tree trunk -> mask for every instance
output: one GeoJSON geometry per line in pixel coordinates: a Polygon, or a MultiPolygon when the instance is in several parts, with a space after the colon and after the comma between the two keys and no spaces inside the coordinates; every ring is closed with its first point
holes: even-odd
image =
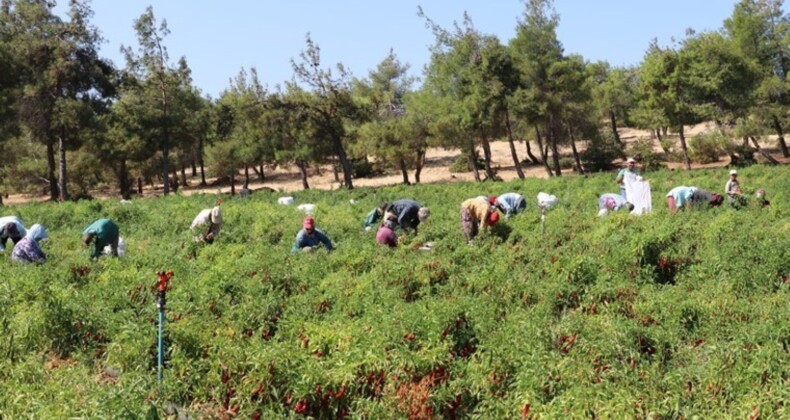
{"type": "Polygon", "coordinates": [[[477,159],[476,148],[473,140],[470,137],[469,142],[469,155],[470,163],[472,167],[475,181],[481,182],[480,174],[477,165],[477,159]]]}
{"type": "Polygon", "coordinates": [[[260,182],[264,182],[265,180],[264,165],[265,164],[261,163],[259,165],[259,178],[260,182]]]}
{"type": "MultiPolygon", "coordinates": [[[[332,162],[332,166],[334,181],[339,183],[341,182],[339,176],[338,166],[336,162],[332,162]]],[[[320,176],[320,172],[319,172],[316,174],[320,176]]]]}
{"type": "Polygon", "coordinates": [[[553,123],[553,119],[550,119],[549,132],[549,138],[548,140],[551,147],[554,170],[555,175],[559,177],[562,174],[559,159],[559,154],[557,144],[557,135],[556,128],[553,123]]]}
{"type": "Polygon", "coordinates": [[[344,184],[347,189],[353,189],[352,171],[352,167],[342,143],[341,139],[335,138],[335,144],[336,152],[342,166],[343,170],[344,184]]]}
{"type": "Polygon", "coordinates": [[[173,166],[173,170],[172,177],[173,182],[172,187],[173,193],[177,192],[180,185],[177,170],[175,166],[173,166]]]}
{"type": "Polygon", "coordinates": [[[403,179],[403,184],[406,185],[411,185],[410,181],[409,180],[408,169],[404,160],[405,159],[400,159],[399,162],[399,167],[401,171],[403,179]]]}
{"type": "Polygon", "coordinates": [[[481,142],[484,154],[484,166],[486,175],[486,179],[494,181],[496,180],[496,174],[493,169],[491,165],[492,154],[491,151],[490,144],[486,136],[482,134],[481,138],[481,142]]]}
{"type": "Polygon", "coordinates": [[[197,169],[195,160],[194,159],[190,161],[191,167],[191,175],[192,177],[196,177],[197,175],[197,169]]]}
{"type": "Polygon", "coordinates": [[[784,158],[790,157],[790,152],[784,138],[782,125],[777,116],[773,115],[773,124],[778,137],[778,142],[784,158]]]}
{"type": "Polygon", "coordinates": [[[143,192],[143,190],[142,177],[138,176],[137,180],[137,184],[138,194],[142,196],[143,192]]]}
{"type": "Polygon", "coordinates": [[[547,155],[547,150],[543,146],[542,137],[541,139],[540,131],[537,125],[535,127],[536,138],[541,156],[541,160],[547,173],[550,178],[553,174],[549,165],[547,155]]]}
{"type": "Polygon", "coordinates": [[[584,174],[584,171],[581,162],[579,154],[576,147],[575,138],[573,131],[570,124],[568,124],[568,132],[571,142],[573,156],[577,173],[584,174]]]}
{"type": "Polygon", "coordinates": [[[183,163],[181,166],[181,185],[185,187],[188,186],[186,172],[186,167],[183,163]]]}
{"type": "Polygon", "coordinates": [[[520,161],[519,161],[516,150],[512,133],[512,129],[509,115],[509,111],[505,112],[506,121],[505,119],[508,138],[511,154],[517,174],[520,179],[525,179],[524,173],[521,167],[520,161]]]}
{"type": "Polygon", "coordinates": [[[59,197],[58,190],[58,186],[57,181],[55,176],[56,164],[55,160],[54,143],[50,137],[47,142],[47,178],[49,182],[50,194],[50,200],[56,201],[59,197]]]}
{"type": "Polygon", "coordinates": [[[69,198],[67,183],[66,149],[66,128],[62,125],[60,128],[60,135],[58,139],[59,154],[58,165],[59,167],[58,180],[61,200],[68,200],[69,198]]]}
{"type": "Polygon", "coordinates": [[[231,190],[231,195],[234,196],[235,196],[235,176],[236,172],[235,170],[230,174],[231,190]]]}
{"type": "Polygon", "coordinates": [[[305,162],[301,160],[297,162],[297,166],[300,170],[302,181],[303,189],[306,190],[310,188],[308,182],[308,178],[307,167],[306,162],[305,162]]]}
{"type": "Polygon", "coordinates": [[[207,184],[205,177],[204,158],[204,142],[202,137],[200,137],[199,140],[198,165],[199,163],[201,181],[200,182],[200,186],[206,186],[207,184]]]}
{"type": "MultiPolygon", "coordinates": [[[[169,178],[170,178],[169,169],[169,151],[168,142],[169,141],[165,140],[162,149],[163,153],[162,162],[162,174],[164,181],[164,185],[163,194],[168,195],[170,191],[169,178]]],[[[164,137],[167,138],[169,134],[165,134],[164,137]]],[[[164,131],[167,133],[167,130],[164,131]]]]}
{"type": "Polygon", "coordinates": [[[669,158],[670,152],[668,148],[665,145],[663,141],[663,136],[662,138],[661,133],[657,128],[654,132],[658,140],[659,144],[659,145],[664,153],[665,153],[667,158],[669,158]]]}
{"type": "Polygon", "coordinates": [[[121,198],[127,200],[130,198],[130,188],[127,170],[126,159],[121,159],[119,166],[118,174],[119,180],[119,187],[121,198]]]}
{"type": "Polygon", "coordinates": [[[752,142],[755,148],[762,156],[768,160],[769,164],[774,165],[779,164],[779,162],[763,149],[761,148],[759,144],[753,136],[749,136],[749,138],[752,142]]]}
{"type": "Polygon", "coordinates": [[[417,160],[415,166],[416,166],[415,171],[415,183],[420,184],[420,175],[425,163],[426,151],[424,150],[417,150],[417,160]]]}
{"type": "Polygon", "coordinates": [[[680,124],[679,133],[680,141],[682,150],[684,155],[684,163],[686,170],[691,170],[691,162],[689,157],[688,150],[685,138],[684,131],[684,126],[680,124]]]}
{"type": "Polygon", "coordinates": [[[668,127],[664,126],[666,127],[662,127],[662,130],[661,128],[664,137],[667,137],[668,135],[668,127]]]}
{"type": "Polygon", "coordinates": [[[610,117],[611,127],[613,134],[615,140],[619,147],[622,154],[624,155],[625,148],[622,142],[617,129],[617,125],[615,112],[612,110],[610,110],[610,117]]]}
{"type": "Polygon", "coordinates": [[[525,139],[526,148],[526,152],[530,160],[533,164],[537,164],[541,163],[539,159],[535,156],[534,155],[531,150],[530,141],[527,139],[525,139]]]}

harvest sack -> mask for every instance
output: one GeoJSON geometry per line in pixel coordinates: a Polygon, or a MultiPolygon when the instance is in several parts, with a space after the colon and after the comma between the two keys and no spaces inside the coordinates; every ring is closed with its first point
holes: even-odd
{"type": "Polygon", "coordinates": [[[278,204],[285,205],[290,205],[294,204],[294,198],[289,196],[287,197],[280,197],[278,200],[278,204]]]}
{"type": "Polygon", "coordinates": [[[546,208],[550,208],[558,203],[558,199],[556,196],[547,194],[543,192],[539,192],[537,196],[538,201],[539,205],[546,208]]]}
{"type": "Polygon", "coordinates": [[[652,207],[651,190],[649,181],[645,181],[640,177],[634,174],[628,173],[624,175],[624,182],[626,193],[626,200],[635,206],[631,214],[638,215],[646,214],[652,212],[652,207]]]}
{"type": "MultiPolygon", "coordinates": [[[[119,236],[117,252],[118,250],[118,257],[124,256],[125,254],[125,242],[123,238],[119,236]]],[[[112,253],[112,249],[110,245],[108,245],[103,249],[103,253],[107,255],[111,255],[112,253]]]]}
{"type": "Polygon", "coordinates": [[[310,215],[314,215],[315,209],[315,205],[313,204],[301,204],[296,208],[299,210],[304,212],[305,214],[310,215]]]}

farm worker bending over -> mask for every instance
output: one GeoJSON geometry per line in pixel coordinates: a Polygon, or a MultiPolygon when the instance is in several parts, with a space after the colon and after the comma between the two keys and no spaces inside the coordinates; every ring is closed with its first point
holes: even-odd
{"type": "Polygon", "coordinates": [[[47,258],[41,249],[39,243],[41,240],[48,239],[48,236],[44,227],[39,224],[34,224],[27,232],[24,238],[17,243],[14,247],[11,256],[12,260],[25,263],[30,262],[42,262],[47,258]]]}
{"type": "Polygon", "coordinates": [[[314,252],[319,245],[323,244],[327,251],[331,251],[333,247],[331,240],[321,231],[315,228],[315,221],[313,217],[306,217],[303,222],[303,228],[297,234],[295,242],[292,247],[292,252],[304,251],[305,252],[314,252]]]}
{"type": "Polygon", "coordinates": [[[480,224],[485,228],[493,225],[497,223],[499,219],[499,215],[494,207],[488,201],[477,198],[465,200],[461,205],[461,215],[463,231],[468,242],[476,237],[478,233],[480,224]]]}
{"type": "Polygon", "coordinates": [[[522,212],[526,207],[526,201],[523,196],[517,193],[511,193],[513,192],[503,194],[496,198],[496,206],[504,213],[506,219],[522,212]]]}
{"type": "Polygon", "coordinates": [[[382,222],[380,226],[376,235],[376,240],[378,244],[383,245],[389,246],[391,248],[397,247],[397,235],[394,230],[395,228],[395,222],[393,219],[389,219],[382,222]]]}
{"type": "Polygon", "coordinates": [[[98,259],[102,253],[103,249],[108,245],[111,247],[112,255],[118,257],[119,228],[112,220],[104,218],[97,220],[87,227],[83,232],[82,240],[85,247],[89,246],[93,241],[94,247],[91,251],[90,258],[98,259]]]}
{"type": "Polygon", "coordinates": [[[608,211],[616,211],[622,208],[626,208],[630,211],[633,211],[634,205],[626,201],[626,200],[622,195],[610,193],[606,193],[599,197],[599,211],[598,215],[601,216],[607,215],[608,211]]]}
{"type": "Polygon", "coordinates": [[[729,174],[730,175],[729,179],[725,185],[725,192],[728,197],[728,201],[731,206],[736,206],[740,205],[745,204],[742,195],[742,191],[738,179],[737,180],[738,175],[736,170],[731,170],[729,174]]]}
{"type": "Polygon", "coordinates": [[[430,210],[414,200],[406,199],[402,199],[393,202],[386,208],[386,212],[395,215],[397,223],[402,229],[406,230],[410,228],[414,230],[415,234],[417,233],[419,224],[427,219],[430,215],[430,210]]]}
{"type": "Polygon", "coordinates": [[[21,220],[15,216],[8,216],[0,218],[0,251],[4,251],[8,239],[12,240],[14,244],[18,243],[26,234],[26,230],[21,220]]]}
{"type": "Polygon", "coordinates": [[[379,220],[381,220],[385,213],[386,209],[389,205],[388,203],[385,203],[375,208],[368,213],[365,218],[364,227],[366,231],[370,230],[377,224],[379,220]]]}
{"type": "Polygon", "coordinates": [[[717,194],[695,187],[680,186],[673,189],[667,194],[667,201],[670,212],[674,214],[681,208],[689,208],[706,202],[712,206],[719,206],[723,201],[723,197],[717,194]]]}
{"type": "Polygon", "coordinates": [[[625,198],[626,196],[624,180],[626,174],[631,174],[638,175],[635,169],[636,165],[636,161],[632,158],[627,158],[627,166],[619,171],[616,178],[615,182],[620,185],[620,194],[625,198]]]}
{"type": "Polygon", "coordinates": [[[218,199],[216,206],[210,209],[205,209],[199,212],[191,224],[191,230],[194,232],[202,232],[192,238],[197,242],[206,242],[210,244],[217,238],[220,232],[223,222],[222,212],[220,207],[221,199],[218,199]]]}

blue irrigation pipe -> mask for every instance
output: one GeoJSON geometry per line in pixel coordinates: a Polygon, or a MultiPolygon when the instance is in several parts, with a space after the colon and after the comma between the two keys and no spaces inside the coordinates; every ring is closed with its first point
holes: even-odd
{"type": "Polygon", "coordinates": [[[164,330],[165,316],[166,294],[168,288],[168,284],[173,274],[171,270],[166,272],[158,272],[158,304],[159,314],[158,337],[158,380],[160,384],[163,380],[164,356],[164,330]]]}

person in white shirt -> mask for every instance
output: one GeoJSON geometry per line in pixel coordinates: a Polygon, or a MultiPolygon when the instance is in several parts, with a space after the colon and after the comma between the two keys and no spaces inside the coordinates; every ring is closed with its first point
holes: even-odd
{"type": "Polygon", "coordinates": [[[191,225],[191,229],[196,235],[192,238],[197,242],[205,242],[211,244],[218,237],[223,223],[222,212],[220,207],[222,200],[218,198],[216,206],[210,209],[205,209],[198,213],[191,225]]]}
{"type": "Polygon", "coordinates": [[[738,179],[738,174],[736,170],[731,170],[729,174],[730,175],[729,179],[725,185],[725,192],[728,197],[728,201],[731,206],[735,206],[740,204],[742,191],[738,179]]]}

